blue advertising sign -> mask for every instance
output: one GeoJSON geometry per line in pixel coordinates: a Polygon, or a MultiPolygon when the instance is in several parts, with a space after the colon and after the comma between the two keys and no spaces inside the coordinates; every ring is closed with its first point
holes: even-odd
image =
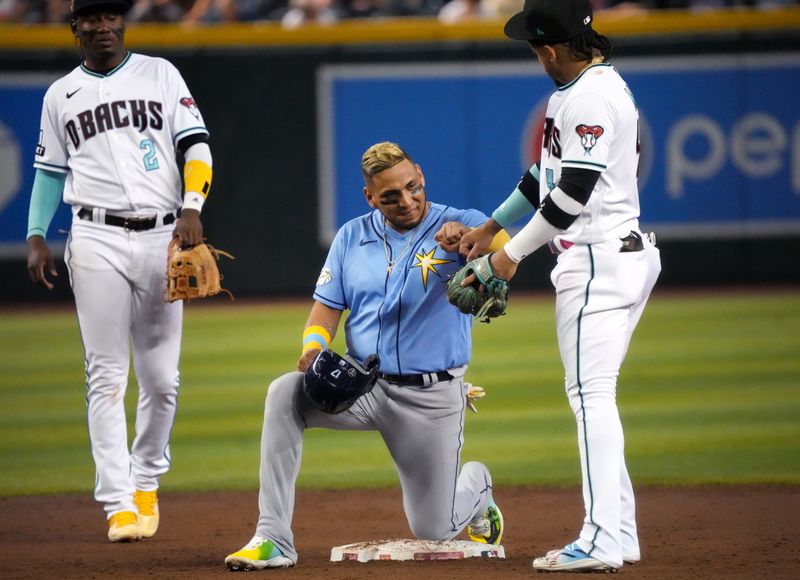
{"type": "MultiPolygon", "coordinates": [[[[633,59],[616,59],[614,63],[628,83],[636,99],[641,118],[640,188],[643,224],[668,238],[738,237],[800,234],[800,113],[792,100],[800,73],[800,53],[783,54],[633,59]]],[[[461,207],[475,207],[489,214],[515,187],[520,175],[538,158],[545,105],[555,86],[536,61],[469,64],[336,65],[321,68],[318,78],[321,244],[329,243],[339,225],[369,210],[363,199],[359,157],[373,143],[385,140],[397,141],[423,166],[430,200],[461,207]]]]}
{"type": "MultiPolygon", "coordinates": [[[[38,140],[42,100],[47,89],[60,75],[21,74],[5,73],[0,80],[0,257],[25,257],[25,244],[30,194],[35,171],[33,167],[35,148],[38,140]]],[[[68,205],[61,204],[48,232],[48,242],[54,252],[64,245],[66,237],[61,231],[68,229],[71,217],[68,205]]]]}

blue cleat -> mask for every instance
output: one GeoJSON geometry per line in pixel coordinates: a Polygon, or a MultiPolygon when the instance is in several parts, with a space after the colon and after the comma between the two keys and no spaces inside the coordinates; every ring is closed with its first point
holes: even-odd
{"type": "Polygon", "coordinates": [[[572,543],[559,550],[552,550],[542,557],[537,558],[533,560],[533,568],[542,572],[558,572],[562,571],[573,572],[602,572],[607,573],[616,572],[615,568],[590,556],[580,548],[576,543],[572,543]]]}

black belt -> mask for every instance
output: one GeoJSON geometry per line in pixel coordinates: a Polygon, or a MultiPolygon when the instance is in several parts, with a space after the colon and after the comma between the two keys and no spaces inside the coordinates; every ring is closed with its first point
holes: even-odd
{"type": "MultiPolygon", "coordinates": [[[[109,214],[105,214],[104,224],[115,226],[122,227],[130,231],[140,231],[149,230],[155,228],[157,224],[157,217],[142,218],[132,217],[125,217],[109,214]]],[[[80,219],[93,221],[93,210],[86,208],[82,208],[77,212],[80,219]]],[[[165,215],[163,219],[163,225],[168,225],[174,223],[176,218],[174,214],[170,213],[165,215]]]]}
{"type": "MultiPolygon", "coordinates": [[[[439,371],[441,372],[410,375],[396,375],[381,373],[377,376],[380,378],[389,382],[401,385],[422,386],[426,385],[426,377],[436,377],[437,382],[452,380],[455,377],[446,371],[439,371]]],[[[428,384],[432,384],[430,381],[428,384]]]]}

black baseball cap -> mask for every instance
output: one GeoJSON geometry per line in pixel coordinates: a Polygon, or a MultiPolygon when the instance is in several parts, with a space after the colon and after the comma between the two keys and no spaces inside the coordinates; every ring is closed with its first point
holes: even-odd
{"type": "Polygon", "coordinates": [[[88,12],[94,12],[101,9],[107,9],[117,11],[123,14],[127,13],[131,8],[133,4],[133,0],[72,0],[71,5],[71,14],[75,16],[88,12]]]}
{"type": "Polygon", "coordinates": [[[510,18],[504,28],[505,35],[512,39],[527,41],[537,45],[550,45],[562,43],[579,34],[591,29],[593,14],[589,0],[525,0],[523,10],[510,18]]]}

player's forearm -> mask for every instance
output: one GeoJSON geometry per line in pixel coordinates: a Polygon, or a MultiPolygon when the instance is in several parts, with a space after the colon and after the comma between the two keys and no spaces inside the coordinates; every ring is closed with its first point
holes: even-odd
{"type": "Polygon", "coordinates": [[[60,201],[62,197],[66,175],[41,169],[36,169],[29,210],[27,237],[38,236],[45,238],[50,224],[57,210],[60,201]]]}
{"type": "Polygon", "coordinates": [[[316,300],[306,323],[303,335],[303,352],[311,350],[323,350],[329,347],[335,336],[342,315],[342,311],[331,308],[317,301],[316,300]]]}
{"type": "Polygon", "coordinates": [[[199,142],[191,145],[184,153],[185,160],[184,169],[184,184],[185,190],[182,208],[196,210],[200,212],[209,193],[212,179],[212,158],[209,146],[206,142],[199,142]]]}
{"type": "Polygon", "coordinates": [[[535,210],[535,206],[516,188],[509,196],[492,214],[492,218],[496,224],[501,228],[506,228],[518,220],[535,210]]]}
{"type": "Polygon", "coordinates": [[[518,263],[564,230],[568,229],[582,211],[584,204],[570,196],[557,186],[543,201],[540,208],[522,230],[515,235],[505,247],[506,254],[513,261],[518,263]]]}
{"type": "Polygon", "coordinates": [[[511,261],[518,263],[534,251],[558,234],[561,230],[550,223],[543,217],[541,211],[535,213],[529,222],[505,245],[504,250],[505,253],[511,261]]]}
{"type": "Polygon", "coordinates": [[[492,214],[492,219],[502,228],[506,228],[518,220],[535,210],[539,199],[539,170],[538,165],[533,165],[522,177],[516,188],[509,196],[492,214]]]}

